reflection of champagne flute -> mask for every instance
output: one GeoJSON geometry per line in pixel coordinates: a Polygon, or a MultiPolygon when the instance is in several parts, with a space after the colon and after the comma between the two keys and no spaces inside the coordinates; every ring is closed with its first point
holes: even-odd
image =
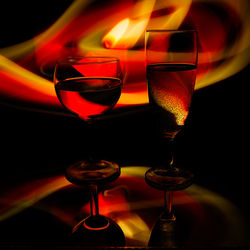
{"type": "MultiPolygon", "coordinates": [[[[118,59],[109,57],[72,57],[58,60],[55,69],[54,77],[55,89],[59,100],[65,108],[85,121],[90,122],[109,110],[114,106],[120,97],[122,84],[122,74],[119,61],[118,59]]],[[[73,236],[75,243],[84,246],[125,246],[125,238],[121,229],[113,220],[99,214],[98,193],[98,188],[115,180],[120,176],[120,169],[117,164],[103,160],[96,160],[92,159],[90,160],[82,161],[74,164],[67,168],[66,172],[66,176],[69,181],[75,184],[89,187],[91,195],[90,205],[91,211],[91,215],[75,226],[73,230],[73,236]]]]}
{"type": "Polygon", "coordinates": [[[174,239],[175,231],[175,218],[172,208],[172,191],[180,190],[185,188],[192,184],[193,175],[189,171],[175,168],[173,160],[173,142],[177,133],[181,130],[187,117],[194,87],[196,75],[197,61],[197,32],[188,30],[184,31],[148,30],[146,33],[146,45],[147,77],[149,98],[154,113],[157,117],[159,128],[163,135],[168,141],[170,148],[168,154],[168,158],[165,166],[155,167],[148,170],[145,176],[146,182],[151,186],[160,190],[164,190],[165,194],[165,208],[163,213],[153,229],[150,240],[149,245],[161,245],[173,247],[179,244],[174,239]],[[162,240],[163,234],[166,239],[162,240]]]}

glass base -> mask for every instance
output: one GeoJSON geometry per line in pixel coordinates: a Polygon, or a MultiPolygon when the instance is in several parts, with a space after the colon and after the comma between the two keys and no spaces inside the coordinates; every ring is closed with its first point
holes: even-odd
{"type": "Polygon", "coordinates": [[[73,230],[72,234],[72,238],[73,244],[77,246],[96,247],[121,247],[125,246],[125,237],[120,227],[114,221],[104,216],[98,215],[96,216],[90,216],[85,219],[76,225],[73,230]]]}
{"type": "Polygon", "coordinates": [[[147,183],[147,184],[156,189],[167,191],[173,191],[182,190],[186,188],[192,184],[194,176],[192,173],[186,170],[175,168],[168,168],[170,169],[164,168],[153,168],[148,170],[145,175],[145,179],[147,183]]]}
{"type": "Polygon", "coordinates": [[[118,165],[116,163],[103,160],[88,160],[84,161],[81,161],[76,163],[72,165],[66,169],[66,177],[70,182],[75,184],[84,186],[95,185],[104,185],[114,181],[115,180],[120,176],[120,169],[118,165]]]}
{"type": "Polygon", "coordinates": [[[165,220],[160,217],[159,219],[154,226],[152,231],[150,237],[148,244],[149,247],[154,247],[159,246],[157,247],[175,248],[179,246],[178,239],[177,241],[176,234],[176,222],[175,218],[166,220],[165,220]]]}

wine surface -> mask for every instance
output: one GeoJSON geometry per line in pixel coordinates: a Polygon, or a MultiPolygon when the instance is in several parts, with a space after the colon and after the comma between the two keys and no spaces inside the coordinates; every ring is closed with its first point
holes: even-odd
{"type": "Polygon", "coordinates": [[[115,105],[119,98],[121,93],[122,84],[119,78],[104,77],[92,78],[82,77],[76,78],[70,78],[63,81],[59,82],[55,85],[56,92],[59,100],[65,108],[72,112],[76,114],[81,118],[85,120],[89,119],[93,116],[99,115],[105,112],[110,109],[115,105]]]}

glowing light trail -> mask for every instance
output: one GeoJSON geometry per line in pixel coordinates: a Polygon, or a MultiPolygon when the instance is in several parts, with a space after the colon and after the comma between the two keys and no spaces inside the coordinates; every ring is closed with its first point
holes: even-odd
{"type": "Polygon", "coordinates": [[[92,1],[86,1],[76,0],[69,6],[58,20],[46,30],[32,39],[16,45],[0,49],[0,95],[9,101],[14,100],[21,102],[50,106],[54,108],[60,107],[55,94],[51,80],[52,75],[46,75],[47,79],[43,78],[42,74],[47,74],[46,67],[52,72],[56,59],[72,55],[83,55],[114,56],[120,58],[125,76],[124,88],[117,106],[135,105],[148,103],[145,75],[144,33],[146,28],[162,28],[169,29],[188,28],[197,29],[199,34],[199,62],[195,90],[215,83],[233,75],[243,69],[250,62],[250,18],[249,14],[250,4],[247,0],[236,1],[230,0],[223,0],[218,3],[212,0],[148,1],[118,1],[109,5],[104,1],[100,1],[94,8],[90,8],[92,1]]]}

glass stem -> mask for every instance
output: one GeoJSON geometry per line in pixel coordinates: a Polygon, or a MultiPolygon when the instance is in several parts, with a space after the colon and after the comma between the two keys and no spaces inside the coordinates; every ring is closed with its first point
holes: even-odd
{"type": "Polygon", "coordinates": [[[164,146],[164,151],[163,153],[165,157],[164,164],[166,167],[167,168],[172,168],[173,166],[173,161],[175,149],[175,138],[174,136],[170,136],[165,134],[164,133],[162,137],[163,141],[162,142],[164,146]]]}
{"type": "Polygon", "coordinates": [[[90,206],[91,216],[97,216],[99,215],[99,211],[98,194],[98,189],[97,185],[90,185],[90,193],[91,197],[90,202],[90,206]]]}
{"type": "MultiPolygon", "coordinates": [[[[175,218],[174,214],[173,213],[173,191],[164,191],[164,208],[163,219],[174,220],[175,218]]],[[[173,165],[174,159],[174,138],[168,138],[169,148],[169,154],[167,166],[169,168],[174,168],[174,163],[173,165]]]]}
{"type": "Polygon", "coordinates": [[[164,211],[162,219],[163,217],[163,219],[174,220],[175,218],[172,210],[173,198],[173,191],[165,191],[164,194],[164,211]]]}
{"type": "MultiPolygon", "coordinates": [[[[175,217],[173,211],[173,191],[164,191],[164,211],[161,217],[164,220],[175,220],[175,217]]],[[[164,137],[166,143],[167,141],[167,149],[166,155],[167,159],[166,166],[168,169],[174,168],[174,160],[175,142],[175,135],[177,134],[170,135],[172,136],[168,135],[165,134],[164,137]]]]}

